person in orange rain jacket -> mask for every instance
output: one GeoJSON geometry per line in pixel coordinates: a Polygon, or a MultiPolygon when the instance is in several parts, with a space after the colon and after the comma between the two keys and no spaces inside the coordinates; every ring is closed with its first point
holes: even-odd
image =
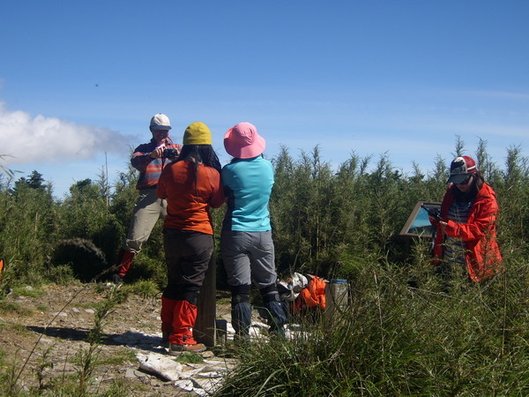
{"type": "Polygon", "coordinates": [[[434,264],[440,266],[441,274],[448,276],[459,266],[464,270],[470,280],[477,283],[490,278],[502,270],[502,257],[497,240],[496,231],[496,225],[499,208],[494,190],[484,180],[476,165],[475,161],[470,156],[459,156],[453,160],[451,164],[447,190],[442,201],[439,219],[429,218],[436,231],[433,250],[434,264]]]}
{"type": "Polygon", "coordinates": [[[198,313],[197,303],[199,293],[211,261],[214,248],[213,231],[210,208],[220,207],[224,202],[220,173],[221,166],[217,156],[212,147],[211,133],[207,125],[201,122],[194,122],[187,127],[184,134],[182,150],[177,160],[163,169],[158,184],[157,197],[167,200],[167,213],[164,223],[164,246],[168,281],[162,295],[161,319],[163,336],[169,343],[169,355],[177,355],[184,351],[199,352],[205,350],[205,346],[194,339],[192,330],[195,324],[198,313]]]}

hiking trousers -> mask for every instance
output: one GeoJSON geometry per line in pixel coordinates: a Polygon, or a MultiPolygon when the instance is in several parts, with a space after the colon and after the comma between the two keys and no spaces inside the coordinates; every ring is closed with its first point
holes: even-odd
{"type": "Polygon", "coordinates": [[[252,281],[260,289],[276,283],[277,279],[277,274],[275,268],[275,260],[274,247],[271,231],[257,232],[222,231],[221,240],[221,249],[224,266],[226,271],[228,284],[231,286],[251,285],[252,281]]]}
{"type": "Polygon", "coordinates": [[[130,224],[127,237],[124,245],[124,249],[135,254],[141,251],[142,246],[148,239],[156,223],[160,217],[165,217],[167,213],[167,202],[157,197],[156,188],[140,189],[138,198],[135,205],[133,217],[130,224]]]}
{"type": "Polygon", "coordinates": [[[163,296],[170,299],[179,300],[187,300],[195,305],[198,294],[205,278],[212,256],[214,247],[213,236],[195,231],[185,231],[166,228],[164,231],[164,247],[167,270],[167,286],[163,292],[163,296]]]}

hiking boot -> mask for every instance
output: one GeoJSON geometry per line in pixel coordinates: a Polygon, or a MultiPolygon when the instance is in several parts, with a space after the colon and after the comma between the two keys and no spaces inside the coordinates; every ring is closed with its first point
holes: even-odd
{"type": "Polygon", "coordinates": [[[182,353],[185,352],[189,352],[198,353],[202,352],[206,350],[206,346],[204,344],[200,343],[196,343],[196,344],[185,345],[171,344],[169,346],[169,355],[177,356],[182,353]]]}

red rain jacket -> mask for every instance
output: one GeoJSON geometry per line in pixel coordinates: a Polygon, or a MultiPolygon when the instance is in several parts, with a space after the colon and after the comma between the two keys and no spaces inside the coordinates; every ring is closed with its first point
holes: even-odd
{"type": "MultiPolygon", "coordinates": [[[[470,209],[469,215],[466,223],[458,223],[448,219],[445,231],[447,236],[461,239],[464,243],[466,249],[465,260],[469,277],[474,282],[480,282],[493,276],[501,270],[502,258],[496,237],[496,222],[499,209],[494,190],[488,185],[484,183],[477,195],[470,209]]],[[[437,223],[436,227],[437,231],[434,242],[434,264],[439,264],[442,257],[444,248],[442,244],[444,240],[441,230],[441,226],[437,223]]],[[[454,199],[454,189],[458,188],[452,185],[446,191],[441,206],[441,219],[445,219],[454,199]]]]}

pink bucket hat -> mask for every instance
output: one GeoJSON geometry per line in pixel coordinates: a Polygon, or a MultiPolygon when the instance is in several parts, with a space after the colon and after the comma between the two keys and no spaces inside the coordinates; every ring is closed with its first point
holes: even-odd
{"type": "Polygon", "coordinates": [[[256,157],[264,152],[266,144],[265,140],[259,135],[255,126],[248,122],[240,122],[226,132],[224,138],[224,146],[228,154],[235,158],[246,159],[256,157]]]}

